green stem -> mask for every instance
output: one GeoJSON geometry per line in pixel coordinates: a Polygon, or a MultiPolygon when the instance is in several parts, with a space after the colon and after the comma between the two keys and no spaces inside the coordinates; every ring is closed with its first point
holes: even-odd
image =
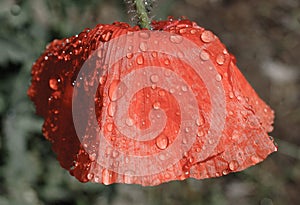
{"type": "Polygon", "coordinates": [[[141,28],[145,28],[149,29],[151,28],[150,23],[150,19],[147,12],[145,5],[144,0],[134,0],[134,3],[136,8],[138,19],[138,23],[141,28]]]}

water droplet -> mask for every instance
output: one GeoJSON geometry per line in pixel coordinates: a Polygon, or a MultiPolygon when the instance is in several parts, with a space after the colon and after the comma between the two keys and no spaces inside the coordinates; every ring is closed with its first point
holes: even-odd
{"type": "Polygon", "coordinates": [[[159,90],[158,94],[160,94],[158,95],[162,97],[165,96],[165,91],[163,90],[159,90]]]}
{"type": "Polygon", "coordinates": [[[139,47],[141,51],[146,51],[148,47],[147,48],[147,43],[143,42],[141,42],[139,47]]]}
{"type": "Polygon", "coordinates": [[[200,130],[200,131],[197,132],[197,136],[200,137],[204,136],[204,132],[200,130]]]}
{"type": "Polygon", "coordinates": [[[200,58],[204,61],[205,61],[209,60],[210,57],[208,52],[204,50],[202,50],[200,54],[200,58]]]}
{"type": "Polygon", "coordinates": [[[154,107],[152,108],[156,110],[160,108],[160,103],[158,102],[154,102],[152,106],[154,107]]]}
{"type": "Polygon", "coordinates": [[[229,169],[232,171],[236,170],[238,168],[239,164],[236,160],[234,160],[230,162],[229,165],[229,169]]]}
{"type": "Polygon", "coordinates": [[[167,57],[164,62],[165,65],[169,65],[170,63],[170,61],[167,57]]]}
{"type": "Polygon", "coordinates": [[[197,31],[194,29],[190,30],[191,35],[192,34],[195,34],[197,31]]]}
{"type": "Polygon", "coordinates": [[[157,53],[158,52],[154,51],[151,53],[152,57],[156,58],[157,57],[157,53]]]}
{"type": "Polygon", "coordinates": [[[44,60],[48,60],[48,56],[46,56],[45,55],[44,60]]]}
{"type": "Polygon", "coordinates": [[[186,31],[186,28],[181,28],[179,31],[179,33],[184,34],[182,33],[186,33],[187,29],[186,31]]]}
{"type": "Polygon", "coordinates": [[[212,144],[216,141],[213,139],[208,139],[208,143],[211,144],[212,144]]]}
{"type": "Polygon", "coordinates": [[[130,59],[133,57],[133,53],[127,53],[126,56],[129,60],[130,59]]]}
{"type": "Polygon", "coordinates": [[[103,184],[107,185],[111,183],[111,178],[112,176],[109,170],[104,168],[102,172],[102,178],[103,184]]]}
{"type": "Polygon", "coordinates": [[[229,92],[229,98],[232,99],[234,98],[234,96],[233,92],[229,92]]]}
{"type": "Polygon", "coordinates": [[[205,30],[201,35],[201,40],[206,43],[208,43],[214,40],[214,35],[211,31],[205,30]]]}
{"type": "Polygon", "coordinates": [[[159,76],[155,74],[151,75],[150,78],[151,82],[156,83],[159,81],[159,76]]]}
{"type": "Polygon", "coordinates": [[[93,173],[89,173],[88,175],[87,173],[87,179],[89,180],[93,179],[94,175],[93,173]]]}
{"type": "Polygon", "coordinates": [[[162,135],[158,137],[157,136],[156,143],[157,147],[162,150],[166,149],[167,148],[169,144],[169,140],[167,136],[163,135],[162,135]]]}
{"type": "Polygon", "coordinates": [[[106,77],[102,76],[99,78],[99,83],[102,85],[105,83],[106,77]]]}
{"type": "Polygon", "coordinates": [[[62,80],[60,79],[62,78],[56,77],[55,78],[51,78],[49,81],[49,85],[52,90],[58,90],[60,84],[62,80]]]}
{"type": "Polygon", "coordinates": [[[113,128],[113,124],[111,123],[107,123],[106,127],[109,132],[112,132],[113,128]]]}
{"type": "Polygon", "coordinates": [[[164,160],[166,159],[166,156],[163,154],[159,154],[158,158],[163,161],[164,160]]]}
{"type": "Polygon", "coordinates": [[[171,35],[170,38],[169,38],[172,43],[179,44],[183,41],[183,37],[179,35],[171,35]]]}
{"type": "Polygon", "coordinates": [[[225,175],[229,174],[229,170],[226,169],[222,171],[222,174],[225,175]]]}
{"type": "Polygon", "coordinates": [[[110,85],[109,87],[108,94],[111,101],[115,101],[119,99],[126,93],[127,89],[126,85],[122,82],[121,82],[118,80],[114,80],[110,85]]]}
{"type": "Polygon", "coordinates": [[[188,91],[188,87],[185,85],[184,84],[181,88],[183,92],[184,92],[188,91]]]}
{"type": "Polygon", "coordinates": [[[113,150],[111,154],[111,155],[113,158],[117,158],[119,155],[119,151],[115,150],[113,150]]]}
{"type": "Polygon", "coordinates": [[[186,133],[189,133],[190,129],[189,127],[186,127],[185,130],[186,133]]]}
{"type": "Polygon", "coordinates": [[[104,42],[106,42],[110,40],[112,36],[112,31],[106,31],[105,33],[101,35],[100,40],[104,42]]]}
{"type": "Polygon", "coordinates": [[[166,78],[167,77],[171,76],[171,71],[168,69],[166,69],[164,75],[165,73],[166,78]]]}
{"type": "Polygon", "coordinates": [[[254,155],[252,157],[251,155],[251,160],[255,163],[256,163],[260,162],[260,158],[258,156],[254,155]]]}
{"type": "Polygon", "coordinates": [[[203,125],[204,123],[204,119],[202,115],[200,117],[196,119],[196,125],[199,126],[203,125]]]}
{"type": "Polygon", "coordinates": [[[136,59],[137,64],[142,65],[144,62],[144,57],[141,55],[139,55],[136,59]]]}
{"type": "Polygon", "coordinates": [[[108,115],[112,117],[113,117],[116,111],[116,103],[115,102],[111,102],[108,107],[108,115]]]}
{"type": "Polygon", "coordinates": [[[175,89],[173,88],[172,87],[169,91],[171,94],[175,93],[175,89]]]}
{"type": "Polygon", "coordinates": [[[127,118],[125,122],[126,122],[127,126],[131,127],[132,126],[134,125],[134,122],[132,118],[127,118]]]}
{"type": "Polygon", "coordinates": [[[148,39],[150,36],[150,32],[145,31],[141,31],[139,34],[139,38],[140,37],[144,39],[148,39]]]}
{"type": "Polygon", "coordinates": [[[222,76],[219,74],[217,74],[216,77],[215,77],[218,82],[222,80],[222,76]]]}
{"type": "Polygon", "coordinates": [[[185,56],[183,52],[179,51],[177,52],[177,56],[181,59],[185,56]]]}
{"type": "Polygon", "coordinates": [[[223,54],[219,54],[216,58],[216,62],[220,65],[223,65],[225,61],[225,56],[223,54]]]}

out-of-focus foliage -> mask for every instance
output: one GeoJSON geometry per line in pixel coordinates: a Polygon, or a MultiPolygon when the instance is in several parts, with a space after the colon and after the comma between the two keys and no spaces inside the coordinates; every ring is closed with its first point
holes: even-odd
{"type": "Polygon", "coordinates": [[[182,182],[173,182],[154,187],[143,187],[132,185],[115,185],[107,186],[89,183],[83,184],[78,182],[59,166],[51,149],[51,145],[41,135],[42,119],[35,115],[34,107],[25,94],[30,82],[30,70],[32,64],[44,50],[46,45],[55,38],[61,38],[77,34],[86,27],[93,27],[98,23],[109,23],[126,20],[126,8],[121,0],[66,0],[62,1],[50,0],[0,0],[0,129],[0,205],[69,204],[85,205],[90,204],[100,205],[137,204],[210,204],[214,205],[243,204],[277,205],[282,204],[299,204],[300,176],[300,82],[299,78],[300,68],[300,9],[300,3],[296,0],[257,0],[249,1],[227,0],[158,0],[154,18],[159,19],[171,15],[176,17],[187,16],[202,26],[212,30],[221,38],[236,56],[240,67],[257,91],[276,111],[277,117],[273,134],[279,145],[279,152],[274,154],[262,163],[243,172],[216,179],[211,179],[199,181],[190,179],[182,182]]]}

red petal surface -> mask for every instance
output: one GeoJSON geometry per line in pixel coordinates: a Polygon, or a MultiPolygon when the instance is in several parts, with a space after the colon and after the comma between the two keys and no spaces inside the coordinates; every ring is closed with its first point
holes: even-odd
{"type": "Polygon", "coordinates": [[[53,41],[32,68],[32,84],[27,92],[34,103],[38,114],[44,117],[43,134],[51,142],[60,164],[79,180],[83,182],[91,181],[105,184],[118,183],[131,183],[145,185],[155,185],[172,180],[181,180],[191,177],[199,179],[217,177],[241,170],[260,162],[277,149],[267,133],[272,131],[274,112],[262,101],[237,68],[233,56],[229,54],[224,46],[213,33],[202,28],[188,20],[170,20],[166,21],[152,22],[154,31],[142,30],[124,23],[115,23],[111,25],[99,25],[91,30],[87,29],[78,35],[67,39],[53,41]]]}

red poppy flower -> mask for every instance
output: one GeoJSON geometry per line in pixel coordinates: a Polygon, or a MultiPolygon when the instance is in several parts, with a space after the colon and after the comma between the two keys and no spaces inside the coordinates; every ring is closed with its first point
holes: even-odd
{"type": "Polygon", "coordinates": [[[98,25],[92,30],[87,29],[78,35],[66,39],[53,41],[47,48],[44,54],[37,60],[32,69],[32,84],[27,92],[34,103],[38,114],[44,117],[43,134],[51,142],[60,164],[79,180],[83,182],[91,181],[105,184],[118,183],[132,183],[146,185],[155,185],[172,180],[181,180],[191,177],[199,179],[220,176],[245,169],[260,162],[277,149],[268,135],[272,128],[274,113],[258,96],[235,65],[235,59],[213,33],[200,27],[195,23],[188,20],[170,20],[164,21],[152,21],[153,30],[142,30],[138,27],[131,27],[125,23],[115,23],[111,25],[98,25]]]}

